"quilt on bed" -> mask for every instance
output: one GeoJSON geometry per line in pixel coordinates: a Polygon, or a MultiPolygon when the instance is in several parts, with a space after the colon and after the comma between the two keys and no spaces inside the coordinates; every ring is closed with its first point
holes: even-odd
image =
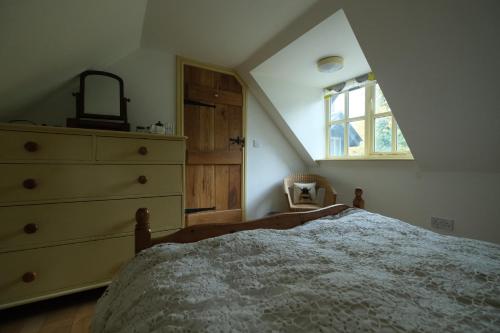
{"type": "Polygon", "coordinates": [[[98,302],[92,328],[94,332],[360,332],[500,332],[500,246],[479,241],[440,235],[397,220],[360,210],[351,209],[337,216],[323,218],[289,230],[257,230],[240,232],[189,244],[162,244],[144,251],[130,262],[98,302]]]}

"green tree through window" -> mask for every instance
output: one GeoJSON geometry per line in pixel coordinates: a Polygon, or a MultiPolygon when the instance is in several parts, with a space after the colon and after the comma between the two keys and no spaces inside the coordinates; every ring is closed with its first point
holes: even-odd
{"type": "Polygon", "coordinates": [[[365,157],[372,158],[393,156],[403,158],[412,158],[408,145],[393,115],[390,107],[378,84],[370,83],[364,86],[341,93],[328,96],[326,105],[328,113],[328,120],[327,143],[328,147],[327,154],[329,158],[361,158],[365,157]]]}

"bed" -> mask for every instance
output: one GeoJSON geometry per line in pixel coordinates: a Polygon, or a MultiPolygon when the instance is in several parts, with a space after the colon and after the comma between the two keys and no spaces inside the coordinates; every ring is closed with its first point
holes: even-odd
{"type": "Polygon", "coordinates": [[[127,265],[98,302],[92,326],[94,332],[500,332],[500,246],[480,241],[440,235],[395,219],[342,205],[336,205],[312,212],[283,214],[248,224],[243,231],[237,226],[216,229],[205,226],[184,229],[161,240],[150,240],[147,231],[147,211],[138,211],[136,239],[137,256],[127,265]]]}

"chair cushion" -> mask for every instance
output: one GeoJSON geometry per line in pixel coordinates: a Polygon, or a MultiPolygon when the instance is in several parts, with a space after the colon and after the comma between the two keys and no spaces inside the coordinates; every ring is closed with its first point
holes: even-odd
{"type": "Polygon", "coordinates": [[[314,204],[294,204],[290,206],[290,210],[293,211],[308,211],[317,209],[321,208],[321,206],[314,204]]]}
{"type": "Polygon", "coordinates": [[[316,199],[316,183],[294,183],[293,190],[294,195],[293,196],[293,200],[294,204],[314,204],[316,199]]]}

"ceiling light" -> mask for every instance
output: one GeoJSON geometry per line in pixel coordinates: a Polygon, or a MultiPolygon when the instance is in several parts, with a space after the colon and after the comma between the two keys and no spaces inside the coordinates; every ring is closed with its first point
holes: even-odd
{"type": "Polygon", "coordinates": [[[325,57],[318,60],[317,63],[318,69],[320,72],[331,73],[339,70],[343,68],[343,58],[340,56],[328,56],[330,57],[325,57]]]}

